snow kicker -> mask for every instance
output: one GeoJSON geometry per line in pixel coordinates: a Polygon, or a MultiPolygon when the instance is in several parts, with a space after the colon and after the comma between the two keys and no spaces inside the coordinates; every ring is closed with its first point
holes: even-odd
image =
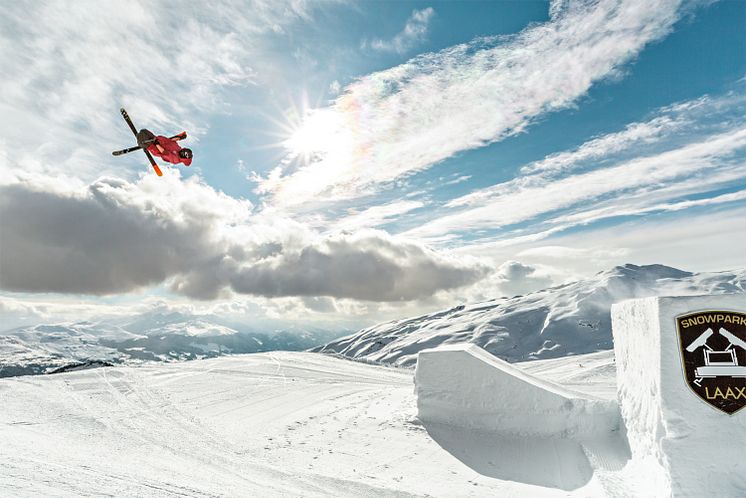
{"type": "Polygon", "coordinates": [[[419,352],[415,376],[418,417],[434,439],[471,467],[489,473],[485,462],[499,462],[499,477],[568,490],[578,489],[603,471],[598,462],[617,466],[616,484],[625,479],[627,493],[638,496],[743,496],[746,461],[741,457],[746,441],[746,410],[738,411],[746,405],[746,296],[741,293],[687,297],[653,297],[626,301],[612,305],[612,326],[617,375],[616,399],[604,399],[570,390],[496,358],[475,345],[453,345],[419,352]],[[526,466],[541,466],[545,472],[521,473],[526,466]]]}

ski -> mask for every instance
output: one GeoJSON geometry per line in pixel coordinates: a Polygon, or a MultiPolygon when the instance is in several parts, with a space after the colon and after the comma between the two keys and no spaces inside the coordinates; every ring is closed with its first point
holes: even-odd
{"type": "MultiPolygon", "coordinates": [[[[112,155],[117,156],[125,154],[141,149],[143,147],[137,146],[132,147],[112,152],[112,155]]],[[[185,139],[187,136],[187,132],[182,132],[169,138],[176,141],[185,139]]]]}
{"type": "Polygon", "coordinates": [[[112,155],[117,156],[129,153],[143,148],[140,146],[134,146],[132,147],[115,151],[112,152],[112,155]]]}
{"type": "Polygon", "coordinates": [[[144,152],[148,158],[151,164],[157,175],[158,176],[163,176],[162,172],[157,164],[151,154],[147,149],[143,149],[144,152]]]}
{"type": "MultiPolygon", "coordinates": [[[[125,121],[128,125],[136,138],[137,136],[137,130],[125,109],[121,107],[120,111],[125,121]]],[[[146,149],[142,149],[148,158],[157,176],[162,176],[163,174],[159,167],[155,161],[150,153],[146,149]]]]}
{"type": "Polygon", "coordinates": [[[125,121],[128,125],[135,136],[137,136],[138,131],[132,122],[127,112],[124,108],[121,108],[120,111],[125,121]]]}

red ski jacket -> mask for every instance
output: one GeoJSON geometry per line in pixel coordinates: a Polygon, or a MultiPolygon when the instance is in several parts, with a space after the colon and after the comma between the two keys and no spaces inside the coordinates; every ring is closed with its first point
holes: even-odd
{"type": "Polygon", "coordinates": [[[148,147],[148,151],[166,161],[175,164],[182,163],[188,166],[192,163],[192,159],[181,158],[179,155],[181,148],[176,141],[170,139],[164,136],[156,136],[156,142],[148,147]],[[160,145],[165,151],[161,153],[157,146],[160,145]]]}

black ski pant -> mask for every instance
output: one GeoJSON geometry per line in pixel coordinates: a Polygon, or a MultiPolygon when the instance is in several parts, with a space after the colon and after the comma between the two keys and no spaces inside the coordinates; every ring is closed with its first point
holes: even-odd
{"type": "Polygon", "coordinates": [[[153,133],[146,129],[143,129],[138,132],[136,137],[138,146],[143,147],[141,148],[146,148],[150,145],[155,142],[156,137],[153,133]]]}

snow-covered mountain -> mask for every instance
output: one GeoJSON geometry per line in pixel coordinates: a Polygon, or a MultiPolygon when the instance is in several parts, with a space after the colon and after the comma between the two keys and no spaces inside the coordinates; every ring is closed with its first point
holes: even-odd
{"type": "Polygon", "coordinates": [[[418,351],[443,344],[474,343],[501,358],[512,362],[559,357],[613,348],[610,318],[610,308],[613,303],[627,299],[659,295],[690,295],[746,292],[746,269],[728,272],[692,273],[661,265],[639,266],[628,264],[599,273],[591,278],[543,290],[526,295],[458,306],[450,309],[413,318],[388,322],[364,329],[352,335],[341,338],[312,350],[319,352],[340,354],[354,359],[404,366],[414,366],[418,351]]]}
{"type": "Polygon", "coordinates": [[[280,350],[300,351],[324,343],[348,332],[314,328],[255,330],[245,327],[230,327],[211,316],[197,317],[179,313],[149,313],[124,320],[28,326],[0,332],[0,377],[44,373],[67,368],[147,361],[172,361],[196,359],[230,354],[280,350]]]}
{"type": "MultiPolygon", "coordinates": [[[[0,334],[0,377],[5,377],[18,375],[37,374],[63,367],[73,363],[81,363],[92,360],[110,363],[121,363],[124,359],[124,355],[118,351],[101,343],[104,338],[113,340],[115,336],[111,334],[111,329],[91,330],[91,324],[82,323],[74,325],[42,325],[15,329],[0,334]]],[[[127,332],[124,331],[117,337],[121,339],[129,338],[127,332]]]]}
{"type": "Polygon", "coordinates": [[[315,347],[314,351],[337,353],[359,360],[409,366],[415,364],[417,351],[441,344],[471,342],[508,361],[550,358],[609,349],[612,345],[609,311],[612,303],[629,298],[668,294],[700,294],[742,292],[746,291],[746,270],[695,274],[660,265],[641,266],[625,265],[599,274],[589,279],[543,290],[527,295],[459,306],[423,316],[380,324],[341,338],[350,331],[313,328],[275,328],[264,326],[258,329],[225,321],[217,316],[155,311],[132,317],[100,321],[28,326],[0,332],[0,377],[40,373],[92,363],[96,365],[146,361],[171,361],[195,359],[231,354],[281,350],[297,351],[315,347]]]}

